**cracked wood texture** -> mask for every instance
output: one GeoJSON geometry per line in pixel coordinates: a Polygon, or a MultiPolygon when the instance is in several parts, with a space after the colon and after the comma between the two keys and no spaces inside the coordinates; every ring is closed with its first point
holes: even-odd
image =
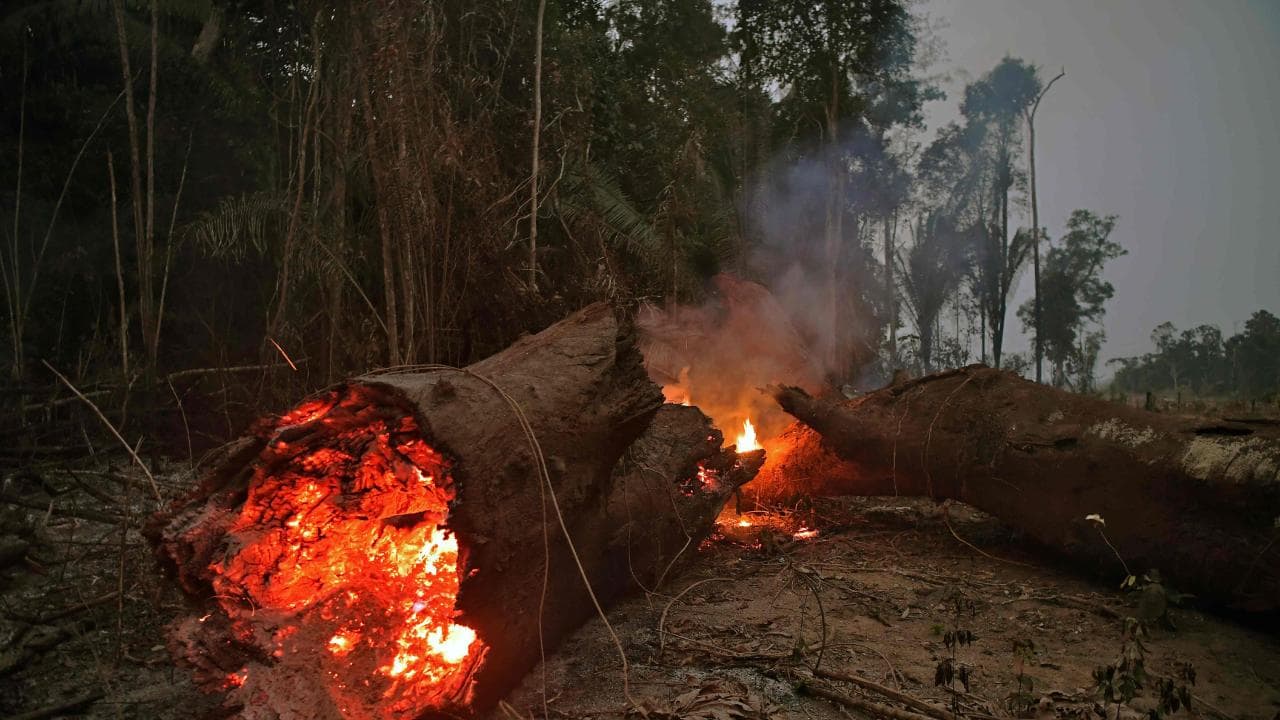
{"type": "Polygon", "coordinates": [[[962,501],[994,515],[1029,538],[1108,577],[1123,578],[1122,566],[1086,515],[1103,516],[1106,536],[1135,574],[1157,568],[1171,586],[1217,606],[1276,615],[1280,599],[1280,427],[1264,421],[1216,421],[1152,413],[1040,385],[986,366],[971,366],[900,383],[852,400],[816,398],[795,387],[772,388],[775,399],[802,423],[787,432],[790,448],[773,460],[750,489],[757,500],[774,500],[790,495],[910,495],[962,501]]]}

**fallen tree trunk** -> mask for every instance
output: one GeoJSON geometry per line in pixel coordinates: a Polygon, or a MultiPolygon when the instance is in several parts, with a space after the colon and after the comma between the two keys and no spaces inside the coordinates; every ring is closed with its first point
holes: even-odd
{"type": "Polygon", "coordinates": [[[429,368],[361,377],[311,399],[226,449],[195,493],[154,521],[149,531],[162,559],[198,608],[170,632],[173,653],[194,667],[202,686],[224,690],[243,718],[361,718],[469,715],[491,706],[537,663],[543,651],[596,612],[582,576],[589,578],[597,601],[605,604],[640,581],[657,582],[690,540],[695,548],[730,493],[752,476],[760,461],[721,450],[721,437],[696,408],[661,407],[662,395],[646,376],[629,327],[605,305],[596,305],[463,371],[429,368]],[[633,542],[638,521],[647,544],[633,542]]]}
{"type": "Polygon", "coordinates": [[[796,427],[785,438],[792,446],[767,467],[754,491],[759,499],[789,493],[828,495],[912,495],[961,501],[993,514],[1030,538],[1069,557],[1123,578],[1122,560],[1134,574],[1157,568],[1173,586],[1218,604],[1251,611],[1280,610],[1280,434],[1274,426],[1236,422],[1217,423],[1150,413],[1032,383],[1007,372],[975,366],[909,381],[849,401],[815,398],[796,388],[774,388],[774,396],[781,406],[817,433],[796,427]],[[1106,521],[1102,529],[1085,518],[1095,513],[1106,521]]]}

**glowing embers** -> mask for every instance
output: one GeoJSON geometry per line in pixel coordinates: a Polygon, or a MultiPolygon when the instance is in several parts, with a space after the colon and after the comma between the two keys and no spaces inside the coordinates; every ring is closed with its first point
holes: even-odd
{"type": "Polygon", "coordinates": [[[815,529],[812,517],[806,520],[801,515],[783,510],[755,510],[740,514],[731,506],[726,506],[721,512],[716,521],[717,534],[720,539],[741,546],[760,548],[776,547],[781,543],[799,543],[816,539],[820,536],[820,531],[815,529]]]}
{"type": "MultiPolygon", "coordinates": [[[[280,669],[317,668],[334,707],[345,717],[415,716],[425,711],[468,702],[471,679],[486,649],[473,630],[455,622],[460,581],[458,540],[445,526],[453,490],[447,461],[423,442],[411,417],[397,410],[377,406],[350,389],[340,402],[310,401],[282,418],[280,432],[314,422],[315,429],[287,443],[277,436],[261,458],[242,509],[225,539],[226,556],[215,566],[214,590],[229,616],[239,618],[239,632],[269,638],[277,663],[249,674],[249,679],[280,669]]],[[[264,690],[278,684],[264,680],[264,690]]]]}

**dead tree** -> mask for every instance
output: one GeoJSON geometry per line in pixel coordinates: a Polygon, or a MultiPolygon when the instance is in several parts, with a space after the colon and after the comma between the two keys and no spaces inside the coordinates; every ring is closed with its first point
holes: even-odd
{"type": "Polygon", "coordinates": [[[728,495],[752,476],[761,459],[722,451],[720,435],[696,408],[662,407],[662,394],[647,378],[629,326],[607,306],[596,305],[463,371],[423,368],[358,377],[260,425],[212,466],[199,489],[152,524],[150,535],[195,609],[171,631],[172,649],[206,687],[225,690],[244,718],[415,717],[436,713],[469,715],[495,704],[561,638],[637,582],[652,586],[705,535],[728,495]]]}
{"type": "Polygon", "coordinates": [[[1157,568],[1172,585],[1209,601],[1251,611],[1276,611],[1280,598],[1280,426],[1243,421],[1213,422],[1151,413],[1033,383],[1006,372],[975,365],[895,385],[854,400],[818,399],[796,388],[773,389],[781,406],[813,430],[792,429],[790,451],[763,475],[755,492],[760,497],[799,493],[826,495],[909,495],[961,501],[991,513],[1035,541],[1070,558],[1117,575],[1157,568]],[[1100,515],[1104,528],[1085,518],[1100,515]]]}

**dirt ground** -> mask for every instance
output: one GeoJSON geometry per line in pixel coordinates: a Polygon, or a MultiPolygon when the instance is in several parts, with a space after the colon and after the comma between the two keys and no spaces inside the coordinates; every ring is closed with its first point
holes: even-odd
{"type": "MultiPolygon", "coordinates": [[[[603,718],[627,714],[666,720],[733,720],[754,717],[813,719],[876,715],[915,720],[922,714],[943,720],[950,709],[970,718],[1115,716],[1115,706],[1100,702],[1093,677],[1095,668],[1116,662],[1122,648],[1123,618],[1135,613],[1136,595],[1065,571],[988,518],[968,509],[893,498],[823,501],[796,514],[726,517],[726,536],[706,542],[693,560],[661,588],[623,600],[608,613],[610,631],[599,619],[587,624],[547,658],[545,675],[539,667],[492,717],[603,718]],[[934,685],[940,663],[952,667],[954,691],[934,685]],[[970,634],[974,640],[948,650],[947,639],[970,634]],[[832,673],[856,676],[861,684],[831,678],[832,673]],[[795,539],[801,528],[818,531],[815,537],[795,539]],[[819,696],[844,695],[846,706],[819,696]],[[969,675],[967,692],[958,676],[961,668],[969,675]],[[625,680],[618,645],[628,660],[625,680]]],[[[217,699],[199,695],[163,648],[162,627],[182,609],[182,601],[157,572],[138,530],[139,512],[122,513],[152,493],[148,481],[124,470],[80,471],[61,468],[6,477],[0,495],[0,717],[193,718],[217,716],[217,699]]],[[[1269,720],[1280,717],[1280,637],[1191,609],[1171,609],[1173,629],[1155,623],[1142,643],[1148,682],[1120,716],[1137,717],[1152,707],[1159,679],[1177,677],[1187,662],[1195,669],[1192,707],[1173,716],[1226,720],[1269,720]]],[[[172,471],[156,478],[161,495],[174,495],[191,482],[183,472],[172,471]]]]}
{"type": "MultiPolygon", "coordinates": [[[[1123,618],[1136,612],[1134,596],[1121,594],[1117,587],[1080,579],[1027,549],[990,518],[965,507],[949,507],[946,515],[932,503],[894,498],[852,498],[820,502],[812,511],[792,518],[747,516],[751,528],[729,524],[731,537],[705,544],[695,562],[660,591],[616,605],[607,616],[627,655],[630,705],[660,716],[717,720],[757,716],[817,719],[843,717],[841,707],[815,695],[821,688],[879,704],[905,708],[879,692],[829,678],[814,678],[810,670],[855,676],[968,717],[1115,717],[1099,700],[1093,677],[1094,668],[1115,662],[1121,651],[1123,618]],[[973,632],[975,641],[956,650],[954,661],[971,667],[969,692],[934,686],[937,666],[953,656],[945,645],[947,633],[959,629],[973,632]],[[801,526],[820,531],[812,540],[792,539],[801,526]],[[1032,685],[1018,683],[1018,665],[1032,685]],[[1034,653],[1014,651],[1034,642],[1034,653]]],[[[1174,716],[1269,720],[1280,715],[1280,641],[1274,636],[1195,611],[1174,608],[1169,614],[1176,631],[1156,624],[1143,642],[1149,687],[1120,714],[1137,716],[1153,706],[1151,685],[1189,662],[1197,671],[1192,708],[1174,716]]],[[[546,663],[546,709],[550,715],[585,719],[619,715],[628,704],[618,650],[604,624],[596,619],[570,638],[546,663]]],[[[510,710],[526,717],[543,715],[541,670],[536,670],[509,700],[510,710]]]]}

